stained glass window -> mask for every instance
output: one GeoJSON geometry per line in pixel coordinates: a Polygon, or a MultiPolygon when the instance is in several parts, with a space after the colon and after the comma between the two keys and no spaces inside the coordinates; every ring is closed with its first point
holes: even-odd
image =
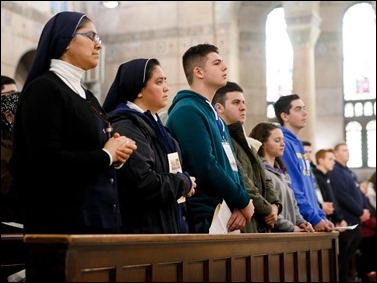
{"type": "Polygon", "coordinates": [[[350,160],[348,164],[349,167],[375,167],[376,163],[375,157],[376,151],[376,130],[375,125],[376,113],[375,109],[376,101],[376,30],[375,13],[371,5],[367,3],[358,3],[349,8],[344,15],[343,22],[343,67],[344,103],[345,131],[346,141],[350,149],[350,160]]]}

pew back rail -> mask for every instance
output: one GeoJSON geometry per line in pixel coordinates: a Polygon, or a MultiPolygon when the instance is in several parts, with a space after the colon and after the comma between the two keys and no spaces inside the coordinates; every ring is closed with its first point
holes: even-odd
{"type": "Polygon", "coordinates": [[[338,282],[337,270],[338,232],[330,233],[288,233],[213,235],[192,234],[180,235],[25,235],[24,240],[30,253],[30,259],[26,275],[28,281],[81,282],[226,282],[338,282]]]}

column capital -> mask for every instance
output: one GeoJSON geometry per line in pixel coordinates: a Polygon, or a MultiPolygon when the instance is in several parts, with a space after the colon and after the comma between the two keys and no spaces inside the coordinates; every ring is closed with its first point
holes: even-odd
{"type": "Polygon", "coordinates": [[[289,36],[292,43],[292,46],[294,49],[298,47],[313,47],[318,39],[321,31],[319,27],[322,20],[319,16],[313,13],[313,14],[296,15],[286,16],[285,18],[287,26],[287,32],[289,36]]]}
{"type": "Polygon", "coordinates": [[[287,32],[290,38],[292,45],[293,49],[304,47],[308,48],[310,47],[314,47],[319,37],[320,33],[321,30],[317,27],[291,27],[287,26],[287,32]]]}

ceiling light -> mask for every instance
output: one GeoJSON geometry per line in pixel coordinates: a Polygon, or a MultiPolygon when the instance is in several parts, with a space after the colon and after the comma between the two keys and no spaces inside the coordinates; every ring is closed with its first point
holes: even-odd
{"type": "Polygon", "coordinates": [[[118,1],[101,1],[101,5],[107,8],[115,8],[119,6],[120,4],[120,2],[118,1]]]}

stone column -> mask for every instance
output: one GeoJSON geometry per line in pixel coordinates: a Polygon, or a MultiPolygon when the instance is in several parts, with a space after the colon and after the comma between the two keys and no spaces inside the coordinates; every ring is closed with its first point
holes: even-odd
{"type": "Polygon", "coordinates": [[[301,131],[299,137],[303,140],[307,140],[315,143],[316,114],[315,83],[315,45],[320,33],[319,25],[321,20],[318,14],[319,4],[320,1],[310,1],[306,2],[298,1],[283,1],[283,4],[287,26],[287,31],[291,41],[294,53],[293,72],[293,86],[292,93],[298,94],[304,102],[309,113],[308,114],[307,126],[301,131]]]}

